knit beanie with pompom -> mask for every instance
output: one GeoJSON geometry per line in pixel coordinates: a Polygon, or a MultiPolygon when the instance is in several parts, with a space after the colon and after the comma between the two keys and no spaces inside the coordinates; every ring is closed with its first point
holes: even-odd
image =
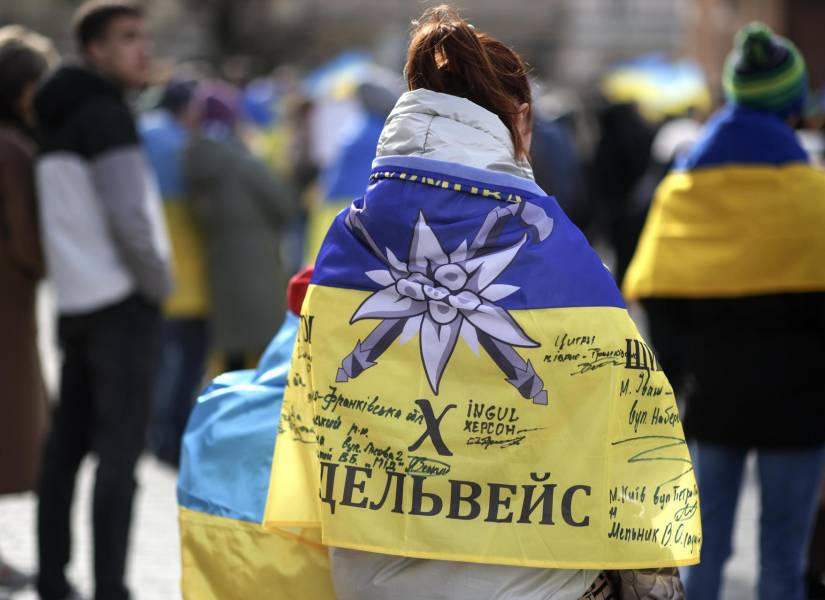
{"type": "Polygon", "coordinates": [[[726,60],[723,76],[723,87],[728,100],[738,105],[776,112],[783,115],[802,114],[804,110],[808,84],[804,58],[792,42],[773,33],[766,24],[755,22],[745,26],[736,34],[734,47],[726,60]]]}

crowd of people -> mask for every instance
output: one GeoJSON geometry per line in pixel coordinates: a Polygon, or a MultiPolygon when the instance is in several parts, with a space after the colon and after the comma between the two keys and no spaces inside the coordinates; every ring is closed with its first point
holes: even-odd
{"type": "MultiPolygon", "coordinates": [[[[718,599],[747,455],[755,450],[761,486],[759,600],[825,598],[825,522],[820,495],[825,465],[825,430],[819,421],[825,338],[825,178],[795,130],[822,126],[810,106],[805,60],[794,44],[757,23],[739,32],[723,73],[724,105],[711,116],[690,102],[655,117],[604,92],[585,109],[542,91],[519,55],[494,37],[477,31],[448,6],[429,10],[414,25],[402,81],[371,64],[349,77],[347,101],[326,103],[289,69],[241,81],[186,63],[156,79],[145,11],[130,0],[89,0],[76,11],[73,30],[79,61],[61,61],[51,41],[19,25],[0,27],[0,408],[0,494],[37,493],[38,571],[30,576],[0,558],[0,596],[34,584],[42,600],[80,600],[66,573],[72,546],[70,514],[79,466],[89,454],[97,458],[92,509],[95,599],[127,600],[126,569],[138,462],[145,449],[182,474],[181,489],[220,489],[221,483],[181,448],[200,390],[217,373],[245,371],[230,382],[219,378],[203,393],[234,403],[252,383],[284,398],[284,420],[266,412],[269,395],[257,395],[246,419],[270,455],[253,458],[260,498],[235,498],[264,528],[315,527],[331,548],[319,586],[340,598],[474,597],[580,599],[628,597],[718,599]],[[652,489],[651,480],[627,471],[602,443],[622,413],[617,372],[631,364],[631,341],[645,345],[623,308],[627,299],[642,308],[652,352],[644,368],[663,390],[657,410],[683,414],[670,424],[678,458],[701,493],[701,503],[674,521],[702,520],[698,546],[636,554],[580,537],[557,541],[534,523],[504,530],[497,549],[449,535],[421,526],[422,477],[406,466],[418,522],[373,512],[378,527],[363,526],[353,495],[386,500],[392,482],[354,481],[375,466],[341,459],[344,498],[334,510],[332,449],[336,404],[315,402],[330,390],[388,401],[396,389],[417,395],[396,400],[420,439],[401,453],[431,446],[456,479],[439,492],[447,499],[476,508],[487,495],[462,496],[460,484],[490,488],[489,523],[514,502],[499,496],[523,466],[560,474],[595,468],[604,482],[622,476],[652,489]],[[503,466],[478,444],[460,448],[446,416],[422,397],[464,402],[459,383],[485,399],[512,405],[535,422],[516,459],[503,466]],[[565,363],[546,349],[572,331],[628,343],[620,358],[581,369],[592,383],[579,389],[558,381],[565,363]],[[54,293],[61,361],[59,389],[51,399],[42,380],[35,311],[39,286],[47,277],[54,293]],[[561,448],[573,440],[590,462],[546,463],[542,448],[561,448]],[[416,335],[420,341],[415,357],[380,358],[416,335]],[[585,434],[572,403],[598,407],[585,434]],[[288,277],[315,262],[311,287],[306,272],[287,301],[288,277]],[[308,381],[285,375],[294,344],[293,369],[307,369],[308,381]],[[312,319],[325,342],[311,346],[312,319]],[[605,271],[589,243],[600,250],[612,272],[605,271]],[[548,419],[547,401],[565,416],[548,419]],[[549,314],[567,314],[564,330],[549,314]]],[[[371,445],[391,448],[403,435],[380,419],[370,421],[371,445]]],[[[224,462],[247,447],[239,437],[197,459],[224,462]]],[[[564,522],[584,529],[569,508],[579,484],[565,492],[564,522]]],[[[637,526],[654,528],[653,514],[642,507],[637,526]]],[[[398,474],[395,513],[400,513],[404,474],[398,474]]],[[[664,477],[664,463],[654,462],[649,473],[664,477]]],[[[215,403],[192,416],[201,424],[215,403]]],[[[517,523],[529,523],[538,499],[517,523]]],[[[183,507],[207,506],[193,495],[183,507]]],[[[365,420],[351,426],[366,437],[365,420]]]]}

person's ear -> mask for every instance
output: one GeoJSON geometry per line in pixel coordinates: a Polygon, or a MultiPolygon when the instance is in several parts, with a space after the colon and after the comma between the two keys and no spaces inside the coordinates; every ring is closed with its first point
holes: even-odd
{"type": "Polygon", "coordinates": [[[94,40],[87,43],[87,44],[82,50],[82,55],[86,62],[90,63],[93,65],[99,63],[103,57],[103,50],[99,42],[94,40]]]}

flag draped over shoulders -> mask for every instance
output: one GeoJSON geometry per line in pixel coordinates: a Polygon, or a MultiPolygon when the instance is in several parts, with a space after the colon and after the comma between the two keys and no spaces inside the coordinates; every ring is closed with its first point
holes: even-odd
{"type": "Polygon", "coordinates": [[[334,598],[326,549],[321,545],[317,530],[286,528],[265,530],[261,526],[274,444],[280,416],[281,401],[298,323],[297,317],[288,314],[283,326],[268,348],[257,369],[224,374],[217,378],[202,395],[191,416],[184,438],[178,494],[182,565],[181,587],[184,598],[195,600],[253,599],[278,598],[300,600],[310,598],[322,600],[334,598]]]}
{"type": "Polygon", "coordinates": [[[735,297],[788,292],[825,291],[825,203],[825,173],[811,165],[805,152],[791,130],[773,113],[729,105],[712,119],[696,147],[663,181],[658,188],[634,257],[623,283],[623,291],[628,299],[664,297],[700,298],[705,297],[735,297]]]}
{"type": "Polygon", "coordinates": [[[516,176],[416,157],[389,156],[376,159],[366,193],[335,219],[322,246],[303,308],[274,457],[264,527],[317,527],[324,545],[413,557],[547,568],[632,568],[697,563],[701,540],[696,484],[671,388],[655,357],[640,336],[608,271],[554,201],[532,182],[516,176]]]}

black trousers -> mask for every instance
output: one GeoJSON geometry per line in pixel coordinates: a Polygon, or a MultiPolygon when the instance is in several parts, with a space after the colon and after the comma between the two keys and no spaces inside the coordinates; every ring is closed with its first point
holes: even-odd
{"type": "Polygon", "coordinates": [[[61,600],[71,591],[64,572],[71,553],[70,515],[78,469],[86,453],[94,453],[98,460],[94,486],[92,511],[96,600],[124,600],[130,598],[124,579],[133,500],[136,485],[134,471],[143,447],[150,410],[153,381],[159,355],[161,319],[159,309],[136,295],[121,302],[92,313],[60,317],[58,329],[63,355],[60,396],[46,444],[39,484],[38,533],[39,566],[38,589],[42,600],[61,600]]]}

